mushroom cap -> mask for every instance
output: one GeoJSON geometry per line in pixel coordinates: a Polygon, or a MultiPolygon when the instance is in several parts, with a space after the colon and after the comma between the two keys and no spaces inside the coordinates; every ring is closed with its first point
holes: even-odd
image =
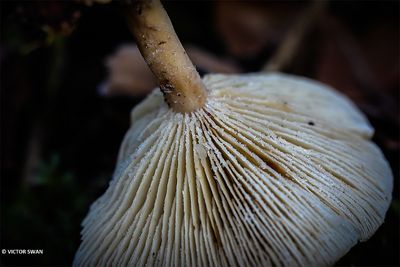
{"type": "Polygon", "coordinates": [[[182,114],[171,111],[164,102],[162,94],[157,89],[131,112],[132,125],[126,135],[121,147],[116,171],[108,189],[92,206],[83,223],[82,243],[75,257],[74,265],[201,266],[320,266],[333,264],[358,242],[368,239],[382,223],[391,200],[392,174],[388,164],[378,147],[370,141],[373,129],[366,119],[346,97],[318,82],[293,76],[275,73],[271,74],[225,75],[209,75],[202,78],[209,91],[206,106],[194,112],[182,114]]]}

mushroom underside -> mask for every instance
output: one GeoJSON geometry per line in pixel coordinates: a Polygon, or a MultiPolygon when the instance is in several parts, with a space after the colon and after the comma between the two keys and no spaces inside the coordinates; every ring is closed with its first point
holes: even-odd
{"type": "Polygon", "coordinates": [[[391,171],[379,148],[370,141],[373,130],[366,119],[349,100],[326,86],[306,79],[276,73],[272,74],[225,75],[208,75],[203,80],[208,90],[208,99],[204,107],[194,112],[181,114],[171,111],[163,101],[163,95],[157,89],[143,102],[133,110],[131,116],[132,124],[121,146],[117,167],[108,189],[92,206],[83,223],[82,243],[75,257],[74,265],[198,266],[312,266],[331,265],[359,241],[368,239],[382,223],[391,198],[392,184],[391,171]]]}

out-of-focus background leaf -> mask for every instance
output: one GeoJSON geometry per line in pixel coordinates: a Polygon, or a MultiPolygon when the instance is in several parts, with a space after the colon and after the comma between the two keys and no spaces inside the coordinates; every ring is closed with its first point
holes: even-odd
{"type": "MultiPolygon", "coordinates": [[[[0,255],[0,265],[57,266],[70,265],[80,240],[80,224],[92,202],[104,192],[112,175],[120,143],[129,125],[129,111],[155,86],[151,75],[138,54],[117,3],[87,6],[76,1],[2,1],[0,10],[1,116],[1,249],[44,249],[44,255],[0,255]]],[[[384,224],[369,241],[358,245],[336,264],[340,266],[399,266],[399,71],[399,3],[395,1],[332,2],[309,23],[293,52],[293,57],[280,63],[279,70],[317,79],[333,86],[351,98],[369,118],[376,130],[374,140],[380,147],[391,164],[395,179],[393,201],[384,224]]],[[[166,1],[165,5],[177,32],[201,73],[214,72],[249,72],[262,70],[275,57],[284,40],[291,40],[291,32],[312,1],[286,2],[246,1],[218,1],[176,2],[166,1]]]]}

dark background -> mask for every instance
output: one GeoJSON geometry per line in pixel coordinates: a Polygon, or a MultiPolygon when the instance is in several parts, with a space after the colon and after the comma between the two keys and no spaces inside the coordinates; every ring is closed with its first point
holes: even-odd
{"type": "MultiPolygon", "coordinates": [[[[145,96],[103,96],[98,93],[98,87],[107,77],[104,59],[121,44],[133,41],[118,4],[86,6],[77,2],[37,1],[2,1],[0,33],[1,93],[1,249],[44,249],[44,255],[1,255],[0,265],[36,265],[61,266],[70,265],[80,241],[80,224],[92,202],[103,193],[113,172],[120,143],[129,125],[129,111],[145,96]]],[[[376,130],[374,140],[381,148],[392,167],[395,181],[393,199],[384,224],[369,241],[359,244],[337,263],[338,266],[399,266],[399,260],[399,67],[399,5],[397,1],[358,2],[332,2],[328,8],[327,23],[318,23],[306,38],[295,58],[283,71],[306,76],[331,84],[349,96],[367,115],[376,130]],[[348,40],[344,36],[349,36],[364,61],[352,58],[345,48],[348,40]],[[366,66],[377,77],[374,83],[356,71],[366,66]],[[340,28],[329,27],[332,18],[340,24],[340,28]]],[[[227,57],[245,72],[257,71],[271,58],[279,45],[280,37],[269,36],[262,49],[245,53],[240,47],[232,51],[217,26],[216,16],[225,17],[224,9],[209,1],[185,2],[168,2],[165,6],[182,41],[193,44],[216,55],[227,57]]],[[[256,7],[277,10],[287,17],[308,2],[265,3],[257,1],[248,3],[256,7]]],[[[242,35],[236,42],[258,37],[242,35]]]]}

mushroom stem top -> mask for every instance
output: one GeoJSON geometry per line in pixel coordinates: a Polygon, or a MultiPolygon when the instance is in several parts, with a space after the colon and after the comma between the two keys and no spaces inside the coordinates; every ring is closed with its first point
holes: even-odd
{"type": "Polygon", "coordinates": [[[130,29],[134,35],[139,49],[146,62],[158,80],[159,86],[165,97],[165,100],[172,109],[177,112],[191,112],[203,107],[207,96],[207,91],[197,71],[187,55],[174,30],[170,20],[167,14],[159,0],[137,0],[128,6],[127,10],[128,22],[130,29]]]}

